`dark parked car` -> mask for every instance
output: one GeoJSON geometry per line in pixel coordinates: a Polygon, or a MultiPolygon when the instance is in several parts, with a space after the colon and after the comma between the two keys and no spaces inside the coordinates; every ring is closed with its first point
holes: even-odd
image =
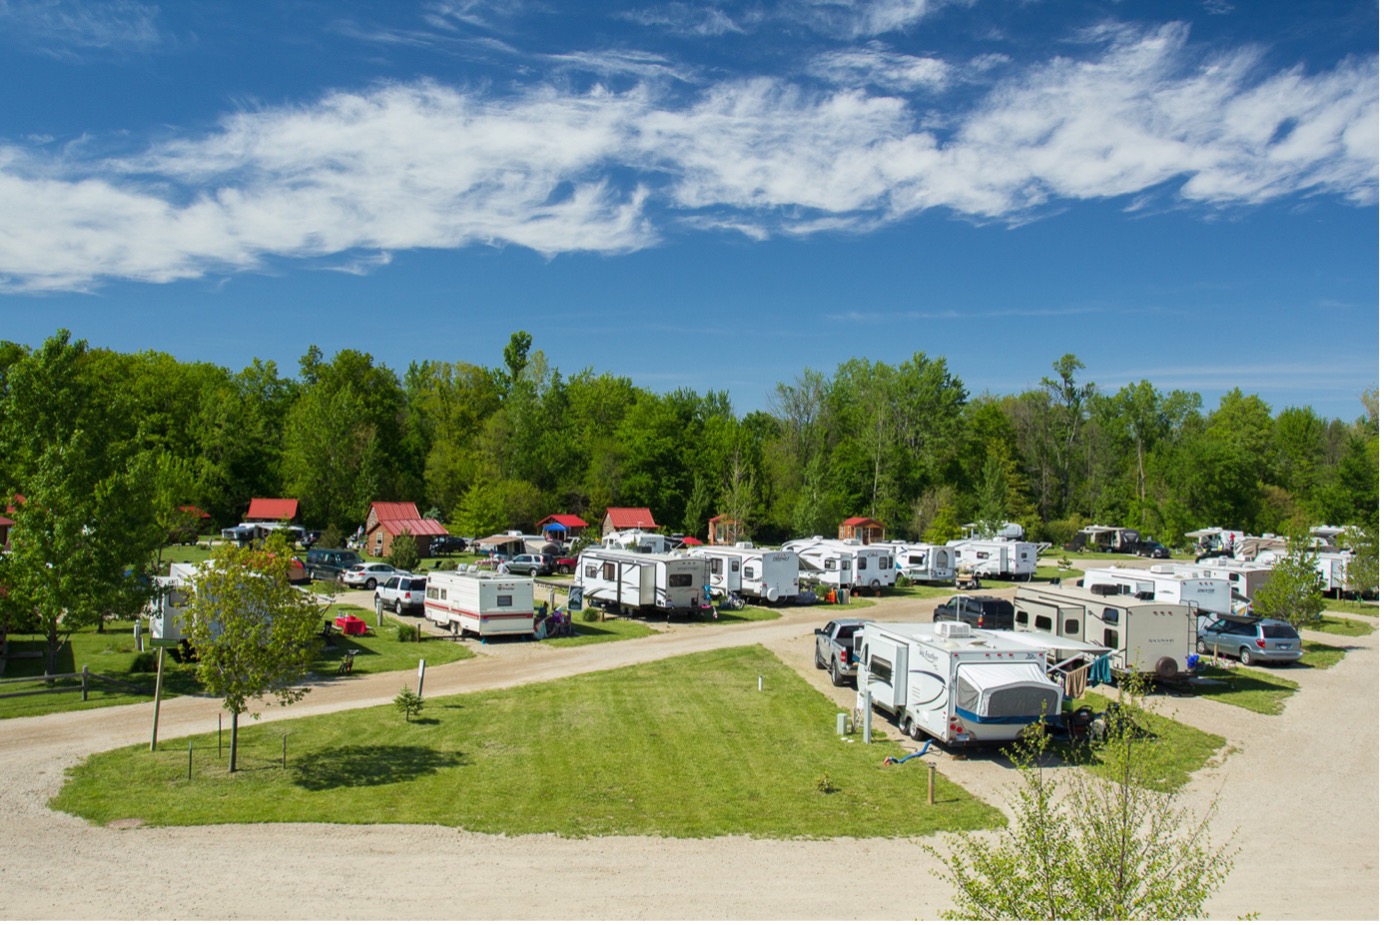
{"type": "Polygon", "coordinates": [[[1014,625],[1014,608],[1012,602],[996,597],[981,595],[959,595],[951,598],[944,604],[937,606],[934,611],[934,621],[961,621],[979,629],[994,630],[1011,630],[1014,625]]]}
{"type": "Polygon", "coordinates": [[[1257,662],[1290,663],[1298,660],[1302,654],[1301,639],[1296,630],[1286,622],[1274,619],[1249,620],[1225,618],[1211,621],[1198,629],[1197,651],[1202,654],[1217,652],[1226,657],[1237,657],[1245,666],[1257,662]]]}
{"type": "Polygon", "coordinates": [[[1167,559],[1170,555],[1169,550],[1162,544],[1154,540],[1143,540],[1135,544],[1133,551],[1136,556],[1147,557],[1157,559],[1167,559]]]}
{"type": "Polygon", "coordinates": [[[315,580],[337,580],[343,571],[360,564],[363,560],[355,551],[338,549],[325,549],[313,548],[308,551],[305,558],[306,570],[309,578],[315,580]]]}
{"type": "Polygon", "coordinates": [[[464,537],[446,536],[440,536],[433,539],[429,545],[429,556],[436,556],[447,555],[451,553],[465,551],[467,547],[467,542],[464,537]]]}

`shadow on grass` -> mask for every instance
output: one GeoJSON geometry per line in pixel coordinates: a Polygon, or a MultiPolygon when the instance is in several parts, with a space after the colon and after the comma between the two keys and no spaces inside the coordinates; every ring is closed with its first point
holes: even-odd
{"type": "Polygon", "coordinates": [[[316,751],[291,762],[294,784],[312,792],[355,787],[366,787],[417,779],[445,768],[464,766],[467,762],[465,755],[459,752],[447,753],[435,749],[416,746],[347,746],[316,751]]]}

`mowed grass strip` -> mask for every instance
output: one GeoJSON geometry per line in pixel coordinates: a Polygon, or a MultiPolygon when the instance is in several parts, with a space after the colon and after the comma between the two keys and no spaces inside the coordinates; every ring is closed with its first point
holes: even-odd
{"type": "Polygon", "coordinates": [[[1296,681],[1266,671],[1234,667],[1224,668],[1212,666],[1203,670],[1198,677],[1212,683],[1197,687],[1199,697],[1229,704],[1261,714],[1274,715],[1282,713],[1287,699],[1300,688],[1296,681]]]}
{"type": "MultiPolygon", "coordinates": [[[[1321,619],[1303,627],[1306,630],[1336,635],[1352,637],[1366,636],[1374,632],[1374,627],[1367,622],[1328,614],[1324,614],[1321,619]]],[[[1377,616],[1377,606],[1375,612],[1369,615],[1377,616]]]]}
{"type": "MultiPolygon", "coordinates": [[[[1194,773],[1204,767],[1226,744],[1224,737],[1203,731],[1170,718],[1147,712],[1139,718],[1138,727],[1154,743],[1151,786],[1170,791],[1182,788],[1194,773]]],[[[1084,747],[1063,746],[1058,749],[1067,759],[1098,775],[1109,776],[1109,770],[1097,754],[1084,747]]],[[[1099,712],[1108,710],[1113,700],[1089,690],[1077,703],[1099,712]]]]}
{"type": "Polygon", "coordinates": [[[935,806],[927,803],[927,769],[922,761],[884,768],[883,758],[903,754],[895,744],[846,742],[834,733],[837,707],[761,646],[712,652],[502,691],[428,699],[420,719],[408,724],[392,706],[247,727],[241,733],[242,771],[229,776],[217,755],[215,732],[193,739],[193,780],[187,781],[188,740],[168,740],[152,755],[145,744],[97,755],[72,770],[53,807],[99,823],[134,817],[155,825],[268,822],[393,823],[439,824],[488,833],[554,833],[574,837],[626,834],[691,837],[743,834],[761,837],[902,837],[1001,826],[1003,815],[938,774],[935,806]],[[288,736],[288,768],[280,767],[284,736],[288,736]]]}

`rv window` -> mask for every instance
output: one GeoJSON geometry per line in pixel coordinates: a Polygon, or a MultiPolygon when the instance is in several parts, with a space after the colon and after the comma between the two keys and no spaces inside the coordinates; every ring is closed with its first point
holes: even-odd
{"type": "Polygon", "coordinates": [[[880,657],[872,657],[869,664],[869,672],[871,679],[876,679],[886,683],[892,683],[892,663],[880,657]]]}
{"type": "Polygon", "coordinates": [[[710,572],[714,575],[720,575],[722,572],[722,564],[721,560],[712,558],[710,561],[710,572]]]}
{"type": "Polygon", "coordinates": [[[980,696],[980,691],[975,687],[964,677],[958,677],[958,692],[956,704],[957,708],[969,711],[974,713],[978,711],[980,696]]]}
{"type": "Polygon", "coordinates": [[[669,587],[692,587],[692,576],[689,572],[684,574],[673,574],[669,576],[668,583],[669,587]]]}
{"type": "Polygon", "coordinates": [[[989,552],[984,551],[980,551],[976,553],[976,558],[980,560],[988,559],[990,556],[989,552]]]}
{"type": "Polygon", "coordinates": [[[616,567],[615,563],[608,562],[601,565],[601,577],[607,581],[614,581],[616,578],[616,567]]]}
{"type": "Polygon", "coordinates": [[[1016,611],[1015,616],[1015,624],[1025,626],[1029,623],[1029,614],[1025,611],[1016,611]]]}
{"type": "Polygon", "coordinates": [[[754,566],[746,564],[744,571],[744,577],[747,579],[754,579],[756,576],[754,566]]]}
{"type": "Polygon", "coordinates": [[[496,601],[496,605],[502,607],[513,606],[513,595],[497,595],[496,601]]]}
{"type": "Polygon", "coordinates": [[[824,561],[824,569],[829,570],[835,570],[837,566],[836,565],[836,560],[833,558],[826,558],[824,561]]]}
{"type": "Polygon", "coordinates": [[[1103,644],[1113,650],[1119,648],[1119,634],[1117,630],[1113,629],[1105,629],[1103,644]]]}
{"type": "Polygon", "coordinates": [[[1120,621],[1120,616],[1118,610],[1112,607],[1107,607],[1102,610],[1101,619],[1105,622],[1111,624],[1118,624],[1120,621]]]}
{"type": "Polygon", "coordinates": [[[1041,631],[1051,631],[1053,624],[1051,617],[1044,615],[1040,615],[1035,618],[1035,629],[1041,631]]]}
{"type": "Polygon", "coordinates": [[[1080,621],[1077,619],[1067,619],[1065,623],[1064,635],[1071,636],[1079,635],[1080,631],[1080,621]]]}
{"type": "Polygon", "coordinates": [[[740,564],[739,560],[732,560],[730,564],[731,566],[731,572],[737,572],[740,568],[740,564]]]}
{"type": "Polygon", "coordinates": [[[881,555],[879,559],[879,567],[882,569],[888,569],[891,563],[889,557],[885,555],[881,555]]]}
{"type": "Polygon", "coordinates": [[[868,569],[868,557],[863,555],[858,557],[858,562],[857,567],[862,570],[868,569]]]}

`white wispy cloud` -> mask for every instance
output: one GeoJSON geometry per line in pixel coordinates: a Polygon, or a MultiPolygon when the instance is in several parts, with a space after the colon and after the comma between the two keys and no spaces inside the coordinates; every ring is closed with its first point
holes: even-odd
{"type": "MultiPolygon", "coordinates": [[[[935,208],[979,221],[1024,222],[1067,201],[1124,197],[1137,209],[1145,196],[1208,208],[1251,205],[1290,196],[1328,195],[1359,203],[1375,202],[1378,170],[1377,59],[1350,59],[1321,72],[1272,71],[1250,50],[1198,57],[1188,49],[1186,28],[1174,25],[1151,30],[1117,29],[1087,36],[1086,57],[1056,57],[1023,71],[1012,67],[968,108],[938,117],[947,71],[918,96],[840,85],[826,93],[772,77],[709,84],[693,95],[666,93],[657,78],[626,92],[538,87],[507,96],[422,81],[331,93],[312,103],[242,111],[225,117],[215,131],[157,142],[135,157],[101,158],[87,145],[11,144],[0,148],[0,288],[12,290],[84,289],[111,278],[158,282],[258,267],[271,258],[353,257],[407,249],[518,245],[548,255],[571,251],[618,253],[651,246],[675,228],[733,229],[751,238],[865,231],[935,208]]],[[[930,66],[868,47],[836,64],[877,74],[914,67],[921,86],[930,66]]],[[[582,67],[661,71],[658,58],[626,54],[583,57],[582,67]]]]}
{"type": "MultiPolygon", "coordinates": [[[[744,25],[719,8],[685,3],[668,3],[646,6],[621,14],[621,18],[648,27],[679,35],[714,37],[746,31],[744,25]]],[[[761,17],[757,14],[749,14],[756,21],[761,17]]]]}
{"type": "Polygon", "coordinates": [[[158,7],[132,0],[109,0],[95,5],[74,0],[0,0],[0,33],[8,37],[9,42],[48,55],[67,57],[95,51],[144,52],[160,44],[160,33],[157,25],[158,7]]]}
{"type": "Polygon", "coordinates": [[[831,52],[820,56],[809,65],[808,71],[836,84],[852,86],[873,85],[890,90],[941,90],[950,80],[951,68],[941,59],[920,57],[891,52],[878,43],[872,42],[863,48],[831,52]]]}

